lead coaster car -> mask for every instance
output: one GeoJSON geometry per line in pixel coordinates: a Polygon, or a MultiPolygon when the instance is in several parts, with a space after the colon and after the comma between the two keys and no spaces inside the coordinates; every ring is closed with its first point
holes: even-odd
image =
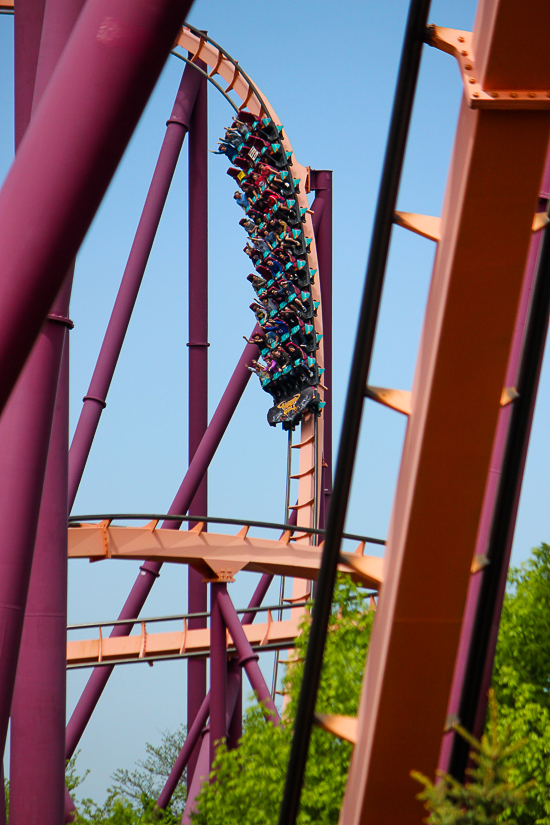
{"type": "Polygon", "coordinates": [[[310,413],[319,416],[325,403],[320,400],[319,394],[315,388],[310,386],[300,392],[282,400],[275,404],[267,413],[267,418],[269,425],[274,427],[281,423],[284,431],[293,430],[300,422],[305,414],[310,413]]]}

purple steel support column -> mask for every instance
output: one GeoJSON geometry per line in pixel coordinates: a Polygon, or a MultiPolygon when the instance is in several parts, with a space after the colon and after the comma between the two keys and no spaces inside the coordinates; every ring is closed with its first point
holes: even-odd
{"type": "Polygon", "coordinates": [[[181,821],[181,825],[190,825],[192,813],[194,812],[194,806],[195,800],[200,790],[201,785],[208,779],[210,771],[210,745],[211,741],[210,728],[205,728],[202,733],[198,759],[196,764],[194,776],[189,788],[186,804],[181,821]]]}
{"type": "Polygon", "coordinates": [[[130,320],[184,140],[188,130],[192,111],[201,81],[201,75],[191,66],[186,65],[178,90],[147,196],[97,362],[74,435],[69,454],[69,509],[72,508],[102,412],[106,405],[106,399],[130,320]]]}
{"type": "Polygon", "coordinates": [[[211,585],[210,656],[210,682],[211,688],[210,711],[210,744],[209,763],[211,768],[212,766],[218,744],[226,739],[227,729],[226,713],[227,701],[227,657],[226,628],[223,617],[222,600],[227,594],[227,584],[214,581],[211,585]]]}
{"type": "MultiPolygon", "coordinates": [[[[206,723],[210,710],[210,692],[208,692],[191,727],[188,731],[188,735],[156,804],[160,808],[164,808],[168,805],[177,785],[180,780],[189,758],[199,739],[200,734],[206,723]]],[[[227,705],[228,709],[227,724],[234,711],[235,703],[238,698],[239,674],[240,668],[231,667],[228,674],[227,685],[227,705]]],[[[273,578],[269,574],[264,574],[249,604],[250,608],[259,607],[273,578]]],[[[255,613],[247,613],[242,620],[242,624],[248,624],[252,623],[255,613]]]]}
{"type": "MultiPolygon", "coordinates": [[[[250,377],[246,364],[253,358],[257,357],[258,350],[255,345],[247,344],[199,447],[194,456],[184,479],[173,502],[169,512],[173,514],[182,514],[186,513],[204,474],[223,436],[250,377]]],[[[73,754],[113,669],[108,666],[94,670],[72,715],[67,727],[66,736],[66,759],[70,758],[73,754]]],[[[147,562],[140,569],[140,573],[119,615],[120,619],[137,618],[163,564],[147,562]]],[[[117,625],[111,633],[111,637],[129,635],[132,625],[117,625]]],[[[173,521],[166,521],[163,526],[172,529],[179,529],[181,523],[173,521]]]]}
{"type": "MultiPolygon", "coordinates": [[[[188,310],[189,324],[189,341],[188,418],[189,424],[188,452],[190,463],[208,426],[208,153],[207,116],[207,79],[200,76],[200,86],[191,119],[189,141],[189,302],[188,310]]],[[[188,664],[187,687],[187,720],[188,726],[192,723],[206,695],[206,659],[189,659],[188,664]]],[[[190,613],[207,612],[207,586],[201,574],[188,567],[188,609],[190,613]]],[[[207,516],[207,473],[205,473],[189,506],[189,512],[207,516]]],[[[190,789],[196,762],[199,756],[197,747],[189,760],[187,771],[187,787],[190,789]]],[[[195,629],[206,627],[206,618],[189,620],[189,627],[195,629]]],[[[199,60],[200,68],[207,69],[206,65],[199,60]]]]}
{"type": "Polygon", "coordinates": [[[242,736],[242,666],[238,659],[234,658],[228,663],[228,670],[236,673],[238,682],[236,699],[234,708],[228,724],[227,745],[229,749],[234,749],[238,744],[242,736]]]}
{"type": "MultiPolygon", "coordinates": [[[[199,755],[193,780],[190,786],[185,809],[181,821],[185,825],[189,825],[194,808],[194,802],[204,780],[208,778],[210,768],[209,759],[211,738],[209,726],[203,730],[202,740],[199,751],[199,755]]],[[[240,666],[235,667],[230,664],[227,668],[226,713],[225,718],[226,728],[229,727],[231,718],[235,715],[241,681],[240,666]]]]}
{"type": "MultiPolygon", "coordinates": [[[[134,0],[131,5],[124,0],[88,0],[61,58],[57,69],[26,132],[0,193],[0,259],[2,263],[0,282],[0,410],[3,409],[99,205],[178,33],[192,0],[134,0]]],[[[10,695],[9,679],[1,678],[10,695]]],[[[3,639],[10,646],[10,629],[3,639]]],[[[0,715],[5,711],[2,696],[0,715]]]]}
{"type": "Polygon", "coordinates": [[[258,697],[268,712],[269,720],[276,724],[280,723],[280,718],[272,699],[270,691],[258,665],[259,656],[252,649],[239,620],[231,599],[226,589],[217,592],[217,603],[222,616],[224,624],[227,628],[235,645],[241,663],[244,667],[251,685],[258,697]]]}
{"type": "Polygon", "coordinates": [[[11,713],[10,804],[10,825],[59,825],[63,820],[64,809],[67,588],[67,492],[69,339],[66,335],[39,520],[11,713]]]}
{"type": "MultiPolygon", "coordinates": [[[[43,20],[45,0],[19,0],[14,11],[14,85],[15,107],[14,115],[15,123],[15,148],[17,148],[30,121],[43,20]]],[[[0,825],[6,825],[6,814],[4,796],[3,792],[0,801],[0,825]]],[[[3,752],[0,761],[2,790],[4,786],[3,752]]]]}
{"type": "MultiPolygon", "coordinates": [[[[22,376],[24,382],[28,370],[48,374],[57,391],[54,409],[51,405],[51,390],[41,396],[28,381],[26,393],[15,392],[8,405],[14,420],[27,404],[32,406],[36,427],[49,420],[51,432],[40,510],[11,711],[10,823],[18,825],[57,825],[63,820],[65,760],[67,576],[67,500],[69,343],[67,329],[73,270],[72,265],[53,307],[45,328],[40,334],[22,376]]],[[[82,8],[83,0],[46,0],[32,107],[34,114],[82,8]]],[[[2,437],[11,439],[9,424],[2,437]]],[[[25,442],[21,446],[21,458],[25,458],[25,442]]]]}
{"type": "MultiPolygon", "coordinates": [[[[499,414],[474,552],[474,556],[483,556],[487,550],[505,450],[507,442],[512,406],[508,405],[502,408],[499,414]]],[[[458,718],[470,650],[475,641],[472,637],[484,574],[483,569],[471,576],[467,594],[459,644],[447,712],[448,718],[458,718]]],[[[505,380],[505,386],[516,386],[533,284],[542,237],[542,231],[532,237],[529,251],[505,380]]],[[[498,619],[494,625],[488,653],[480,704],[473,734],[480,737],[484,727],[486,710],[486,695],[490,685],[498,632],[498,619]]],[[[499,618],[504,596],[515,523],[529,439],[527,435],[522,468],[518,482],[504,562],[502,566],[502,579],[500,583],[498,601],[495,612],[499,618]]],[[[444,734],[439,757],[438,769],[447,771],[451,768],[452,750],[456,733],[451,730],[444,734]]],[[[538,211],[546,211],[550,186],[550,158],[549,154],[541,188],[538,211]]]]}
{"type": "Polygon", "coordinates": [[[312,207],[314,215],[313,221],[317,253],[322,306],[324,355],[324,364],[325,370],[322,381],[326,388],[324,399],[326,403],[323,413],[325,422],[324,427],[323,462],[321,482],[322,496],[320,511],[320,527],[324,528],[332,488],[332,321],[332,171],[326,170],[312,171],[312,187],[316,194],[312,207]],[[320,212],[319,218],[316,222],[315,217],[320,212]]]}

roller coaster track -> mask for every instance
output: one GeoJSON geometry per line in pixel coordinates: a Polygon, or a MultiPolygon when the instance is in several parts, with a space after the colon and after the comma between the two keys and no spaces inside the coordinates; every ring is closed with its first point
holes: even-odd
{"type": "MultiPolygon", "coordinates": [[[[473,33],[426,26],[429,0],[412,0],[383,176],[343,426],[344,431],[326,532],[317,544],[324,417],[306,416],[296,448],[300,454],[295,525],[284,524],[280,539],[250,537],[248,522],[234,535],[206,532],[202,521],[186,532],[159,528],[157,517],[144,527],[113,527],[114,515],[69,527],[69,557],[91,559],[135,559],[188,564],[221,588],[242,569],[292,577],[298,582],[319,581],[279,825],[295,825],[337,569],[380,593],[357,718],[327,717],[316,722],[355,744],[340,820],[341,825],[364,825],[368,822],[415,823],[422,817],[408,773],[413,767],[433,776],[441,744],[466,598],[472,578],[495,559],[473,556],[492,445],[502,404],[522,404],[521,393],[504,381],[532,234],[549,223],[536,207],[550,131],[550,70],[547,58],[550,10],[533,0],[482,0],[473,33]],[[441,218],[394,211],[422,48],[425,42],[456,57],[465,87],[441,218]],[[412,391],[368,386],[368,376],[391,233],[394,222],[438,243],[412,391]],[[384,560],[364,555],[365,538],[353,553],[341,553],[343,531],[365,396],[407,416],[408,423],[384,560]]],[[[141,634],[104,641],[100,624],[97,638],[73,643],[68,652],[72,666],[93,666],[160,658],[206,656],[215,630],[190,630],[186,623],[173,634],[148,634],[147,620],[125,619],[127,626],[142,620],[141,634]]],[[[271,106],[234,59],[206,35],[185,25],[177,38],[176,53],[214,83],[235,109],[282,124],[271,106]]],[[[247,626],[224,618],[218,625],[231,650],[249,652],[291,646],[296,627],[296,608],[288,620],[247,626]]],[[[296,162],[286,131],[280,139],[298,185],[297,200],[305,215],[304,233],[309,242],[309,270],[318,270],[314,233],[307,200],[308,170],[296,162]]],[[[294,588],[293,604],[303,609],[308,586],[294,588]]],[[[545,229],[541,262],[550,267],[550,240],[545,229]]],[[[322,337],[322,305],[314,322],[315,334],[322,337]]],[[[319,279],[311,286],[314,299],[321,302],[319,279]]],[[[316,359],[323,366],[323,339],[316,359]]],[[[225,675],[226,647],[221,658],[225,675]]],[[[14,5],[5,1],[0,12],[14,5]]]]}
{"type": "MultiPolygon", "coordinates": [[[[241,101],[240,109],[246,109],[259,118],[267,115],[278,126],[282,126],[281,121],[263,94],[257,88],[235,60],[212,39],[192,27],[184,26],[177,41],[177,46],[191,53],[190,63],[202,60],[210,69],[208,76],[211,81],[218,76],[227,83],[224,94],[234,93],[241,101]]],[[[318,528],[318,504],[320,497],[323,433],[323,414],[317,419],[311,414],[302,421],[300,441],[292,447],[299,450],[299,468],[295,476],[298,480],[298,495],[296,504],[292,505],[296,512],[297,527],[318,528]]],[[[317,272],[318,268],[315,240],[307,195],[309,191],[309,170],[297,162],[285,129],[281,140],[284,150],[288,153],[292,177],[300,182],[296,195],[300,208],[305,209],[304,236],[310,241],[308,259],[310,271],[317,272]]],[[[320,336],[317,359],[320,369],[324,366],[323,347],[322,308],[319,277],[311,285],[312,299],[319,303],[317,317],[313,320],[316,335],[320,336]]],[[[296,583],[293,593],[296,598],[301,598],[308,590],[307,586],[301,586],[296,583]]],[[[296,537],[296,542],[311,544],[311,534],[304,533],[296,537]]],[[[324,395],[323,386],[319,385],[319,393],[322,401],[324,395]]]]}

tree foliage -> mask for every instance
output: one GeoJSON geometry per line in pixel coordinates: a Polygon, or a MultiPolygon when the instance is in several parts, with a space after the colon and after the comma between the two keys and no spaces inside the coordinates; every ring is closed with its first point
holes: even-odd
{"type": "Polygon", "coordinates": [[[493,685],[499,707],[499,725],[501,732],[510,728],[513,741],[525,740],[525,745],[514,756],[510,777],[518,784],[534,780],[523,803],[517,809],[517,822],[521,825],[550,825],[550,545],[543,544],[538,548],[534,548],[530,559],[518,568],[511,568],[508,578],[509,586],[504,603],[493,676],[493,685]]]}
{"type": "MultiPolygon", "coordinates": [[[[155,746],[150,743],[146,743],[146,759],[137,761],[137,766],[132,772],[125,769],[117,769],[112,777],[114,782],[112,792],[139,804],[144,798],[152,801],[157,799],[161,792],[184,743],[186,735],[186,725],[181,725],[175,732],[163,731],[161,745],[155,746]]],[[[186,773],[185,771],[172,797],[171,809],[174,814],[181,816],[185,807],[186,795],[186,773]]]]}
{"type": "Polygon", "coordinates": [[[496,701],[492,690],[490,700],[490,717],[486,731],[481,740],[477,740],[458,725],[455,729],[473,747],[469,755],[476,767],[466,769],[469,779],[464,785],[442,771],[437,772],[440,781],[435,784],[419,772],[412,771],[411,775],[425,787],[417,796],[431,815],[424,821],[430,825],[489,825],[500,822],[515,823],[515,813],[524,802],[532,783],[517,784],[512,775],[512,757],[525,745],[524,740],[514,741],[510,728],[503,733],[499,722],[496,701]]]}
{"type": "MultiPolygon", "coordinates": [[[[218,750],[213,772],[213,783],[205,783],[197,799],[197,808],[193,818],[194,825],[267,825],[277,822],[284,782],[309,630],[310,619],[308,615],[304,620],[295,650],[295,658],[288,667],[284,682],[284,689],[289,698],[281,726],[267,725],[258,707],[251,708],[246,714],[243,737],[238,748],[230,751],[223,747],[218,750]]],[[[364,592],[346,577],[340,577],[337,583],[317,705],[317,712],[356,716],[364,664],[374,613],[369,611],[364,592]]],[[[300,825],[329,825],[337,822],[351,755],[351,745],[320,729],[315,729],[312,735],[299,819],[300,825]]]]}

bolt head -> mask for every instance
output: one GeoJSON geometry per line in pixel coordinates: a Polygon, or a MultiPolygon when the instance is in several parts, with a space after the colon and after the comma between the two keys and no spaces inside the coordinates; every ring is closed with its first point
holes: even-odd
{"type": "Polygon", "coordinates": [[[472,66],[471,64],[465,64],[465,70],[470,71],[471,71],[473,67],[472,66]]]}
{"type": "Polygon", "coordinates": [[[470,77],[469,76],[468,81],[471,84],[475,84],[475,82],[476,82],[474,77],[470,77]]]}
{"type": "Polygon", "coordinates": [[[536,98],[537,94],[533,92],[529,92],[528,95],[529,98],[536,98]]]}
{"type": "Polygon", "coordinates": [[[475,98],[479,98],[479,94],[478,92],[474,92],[472,96],[475,98]]]}
{"type": "Polygon", "coordinates": [[[460,36],[458,38],[458,42],[462,43],[466,41],[465,40],[464,37],[460,36]]]}
{"type": "Polygon", "coordinates": [[[465,57],[469,56],[468,55],[468,51],[464,50],[462,52],[461,50],[461,55],[465,57]]]}
{"type": "Polygon", "coordinates": [[[499,96],[498,92],[491,92],[491,97],[496,98],[500,97],[499,96]]]}
{"type": "Polygon", "coordinates": [[[514,98],[514,99],[518,97],[517,93],[513,92],[512,92],[509,94],[510,98],[514,98]]]}

